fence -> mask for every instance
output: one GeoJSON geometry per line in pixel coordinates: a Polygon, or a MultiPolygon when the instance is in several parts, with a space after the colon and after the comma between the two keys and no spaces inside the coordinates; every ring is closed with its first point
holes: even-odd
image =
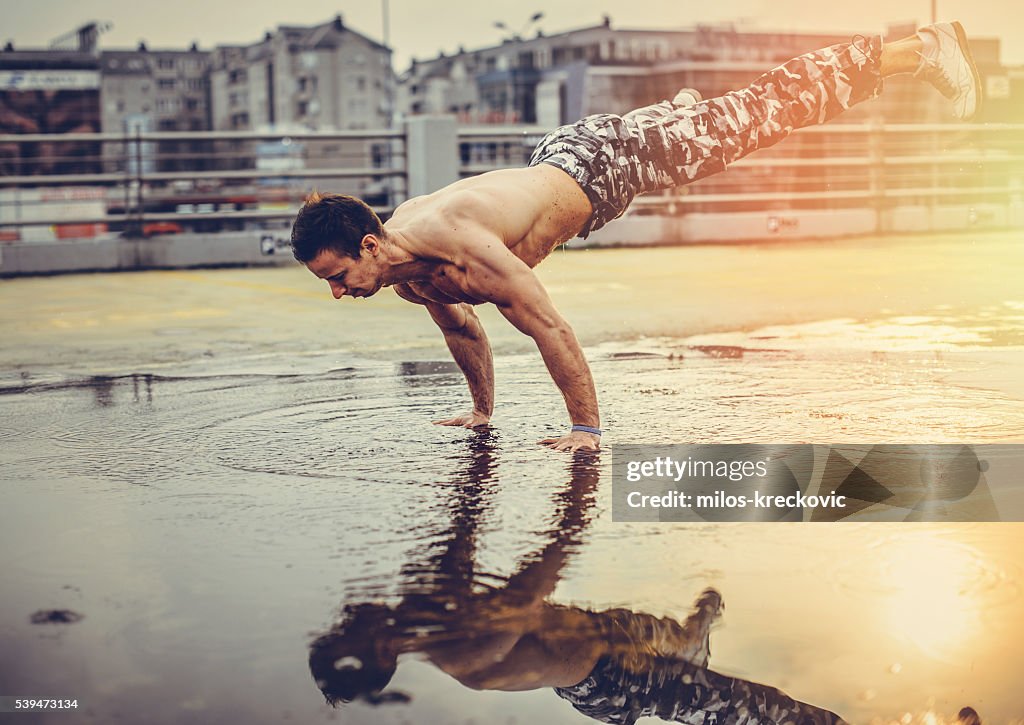
{"type": "MultiPolygon", "coordinates": [[[[523,166],[547,128],[514,126],[458,128],[450,117],[412,118],[403,129],[290,134],[225,132],[35,135],[0,135],[0,241],[25,242],[92,237],[142,238],[162,234],[284,229],[311,188],[345,192],[361,197],[386,218],[401,201],[463,177],[499,168],[523,166]]],[[[1024,223],[1024,124],[955,125],[829,125],[800,130],[785,142],[734,164],[729,170],[693,185],[638,199],[630,216],[675,220],[674,231],[661,231],[676,241],[707,236],[700,231],[700,219],[721,232],[720,221],[755,215],[767,234],[783,232],[797,220],[826,215],[838,233],[910,230],[923,224],[931,229],[977,224],[1011,226],[1024,223]],[[843,228],[843,213],[861,221],[843,228]]]]}

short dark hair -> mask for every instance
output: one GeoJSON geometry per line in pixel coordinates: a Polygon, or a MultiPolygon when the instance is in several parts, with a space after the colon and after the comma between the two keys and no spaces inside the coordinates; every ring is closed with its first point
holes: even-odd
{"type": "Polygon", "coordinates": [[[315,682],[329,704],[336,705],[359,699],[375,702],[389,700],[380,694],[390,681],[397,667],[397,654],[388,645],[390,626],[387,621],[394,615],[392,609],[383,605],[371,603],[345,606],[342,621],[310,644],[309,667],[315,682]]]}
{"type": "Polygon", "coordinates": [[[380,238],[384,236],[383,226],[377,214],[364,202],[357,198],[340,194],[313,192],[307,198],[292,227],[291,242],[294,257],[300,262],[310,262],[327,248],[356,259],[360,257],[361,241],[366,234],[373,234],[380,238]]]}

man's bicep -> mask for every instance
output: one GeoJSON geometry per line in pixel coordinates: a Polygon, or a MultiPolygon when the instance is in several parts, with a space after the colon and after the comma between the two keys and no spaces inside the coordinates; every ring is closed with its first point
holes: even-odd
{"type": "Polygon", "coordinates": [[[425,305],[432,319],[443,332],[459,332],[465,329],[469,321],[470,311],[465,304],[445,304],[428,301],[425,305]]]}
{"type": "Polygon", "coordinates": [[[490,301],[494,303],[505,318],[523,333],[533,336],[539,331],[549,329],[561,323],[562,319],[558,314],[546,290],[532,269],[509,252],[511,261],[499,268],[490,268],[490,301]]]}
{"type": "Polygon", "coordinates": [[[522,331],[521,323],[528,323],[538,316],[547,317],[556,312],[545,289],[532,269],[516,256],[498,239],[487,242],[482,242],[466,260],[464,264],[467,292],[477,298],[495,304],[506,318],[522,331]]]}

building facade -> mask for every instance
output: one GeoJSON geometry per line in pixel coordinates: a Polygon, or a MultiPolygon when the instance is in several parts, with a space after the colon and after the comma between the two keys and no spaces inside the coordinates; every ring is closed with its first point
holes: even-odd
{"type": "Polygon", "coordinates": [[[391,101],[394,83],[390,49],[346,26],[340,15],[329,22],[309,27],[281,26],[257,43],[244,46],[221,46],[214,51],[210,76],[213,104],[213,129],[218,130],[263,130],[271,128],[316,131],[334,131],[388,127],[391,119],[391,101]]]}
{"type": "Polygon", "coordinates": [[[116,133],[129,130],[129,126],[142,124],[150,131],[202,131],[211,129],[209,83],[210,53],[194,46],[187,50],[148,50],[143,44],[137,50],[107,50],[100,53],[102,126],[103,132],[116,133]]]}
{"type": "MultiPolygon", "coordinates": [[[[0,55],[0,135],[15,134],[88,134],[100,131],[100,71],[98,57],[88,50],[16,50],[9,45],[0,55]]],[[[99,170],[99,145],[87,142],[64,143],[57,146],[52,143],[15,144],[0,142],[0,173],[7,175],[90,173],[99,170]]]]}
{"type": "MultiPolygon", "coordinates": [[[[602,24],[549,36],[540,33],[529,39],[508,39],[499,45],[416,62],[400,76],[397,108],[402,116],[435,113],[456,114],[463,124],[526,123],[552,127],[595,113],[620,113],[672,97],[680,87],[696,87],[707,99],[747,85],[757,76],[791,57],[828,45],[851,40],[849,34],[742,30],[730,25],[693,27],[674,31],[613,28],[607,15],[602,24]]],[[[930,122],[950,119],[945,102],[932,89],[896,77],[886,82],[899,88],[898,92],[885,94],[879,102],[851,110],[848,120],[856,123],[872,116],[891,122],[930,122]]],[[[973,51],[983,76],[1006,74],[1000,65],[998,39],[972,39],[973,51]]],[[[913,34],[914,25],[890,27],[887,40],[913,34]]]]}

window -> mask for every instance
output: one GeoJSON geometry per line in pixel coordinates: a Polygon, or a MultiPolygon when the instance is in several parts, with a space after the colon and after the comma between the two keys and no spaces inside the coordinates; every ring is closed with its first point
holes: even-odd
{"type": "Polygon", "coordinates": [[[172,70],[175,68],[175,64],[174,59],[170,58],[159,58],[157,62],[157,67],[162,70],[172,70]]]}
{"type": "Polygon", "coordinates": [[[176,82],[174,79],[158,79],[158,90],[172,90],[175,88],[176,82]]]}

